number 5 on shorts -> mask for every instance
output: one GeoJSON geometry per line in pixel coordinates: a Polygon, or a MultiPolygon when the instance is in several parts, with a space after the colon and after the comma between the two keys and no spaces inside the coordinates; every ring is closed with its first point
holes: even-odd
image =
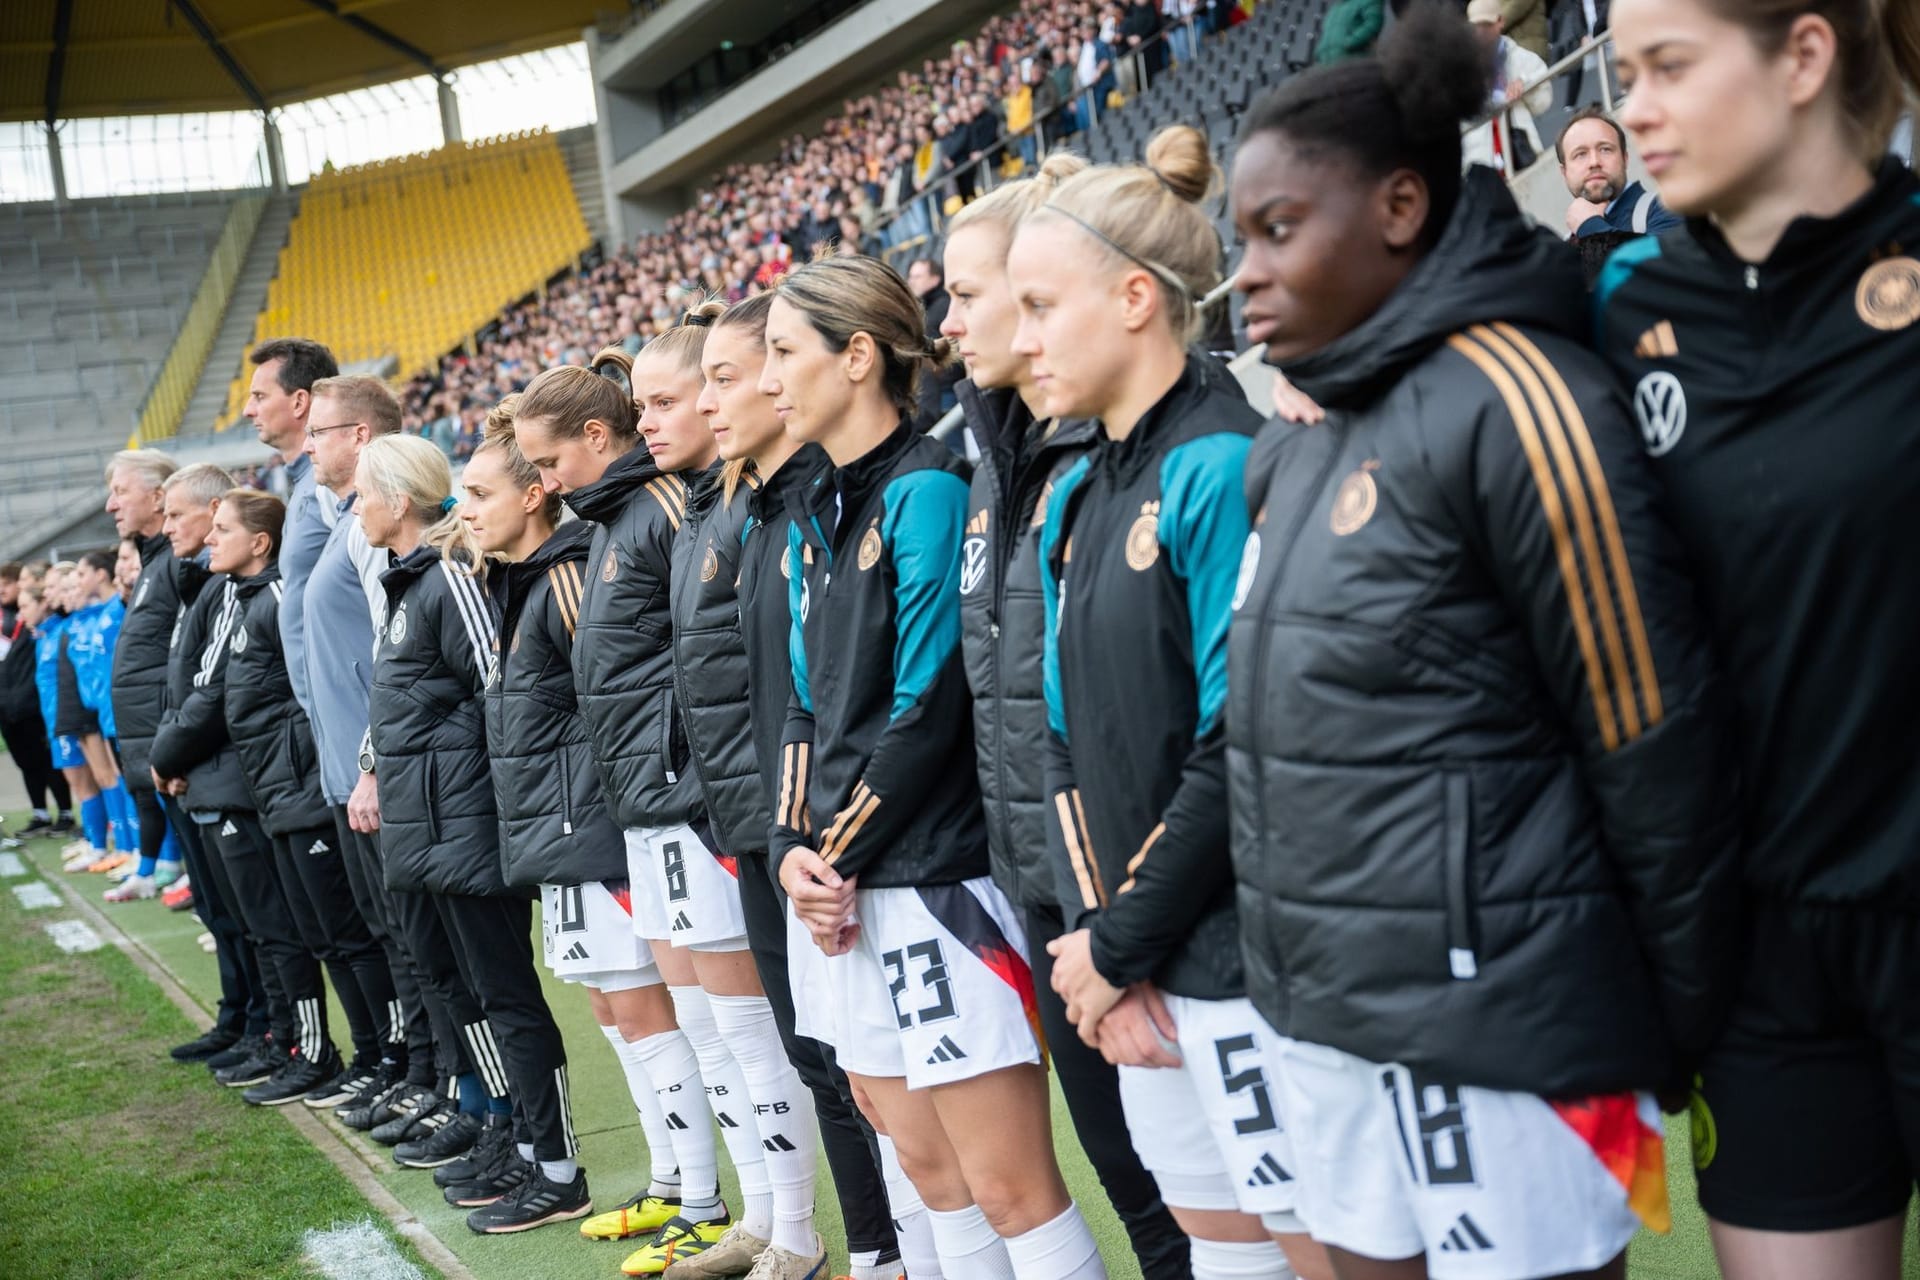
{"type": "Polygon", "coordinates": [[[1223,1087],[1229,1096],[1246,1092],[1255,1104],[1253,1114],[1234,1120],[1236,1135],[1244,1136],[1271,1131],[1278,1128],[1276,1115],[1255,1038],[1250,1034],[1217,1039],[1215,1046],[1223,1087]],[[1252,1062],[1242,1069],[1235,1071],[1234,1058],[1252,1054],[1252,1062]]]}
{"type": "Polygon", "coordinates": [[[936,938],[909,945],[903,950],[885,952],[881,958],[889,973],[889,987],[898,1026],[903,1030],[913,1026],[916,1018],[921,1026],[958,1016],[951,981],[940,944],[936,938]],[[909,964],[915,960],[921,963],[919,976],[921,987],[932,994],[934,1001],[915,1012],[904,1011],[900,1002],[909,982],[909,964]]]}

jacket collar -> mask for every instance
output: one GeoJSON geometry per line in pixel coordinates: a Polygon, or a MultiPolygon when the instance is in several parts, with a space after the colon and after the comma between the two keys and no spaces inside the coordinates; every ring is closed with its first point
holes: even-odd
{"type": "Polygon", "coordinates": [[[543,573],[566,560],[584,558],[588,553],[593,534],[593,525],[581,519],[561,523],[544,543],[524,560],[507,568],[525,571],[530,574],[543,573]]]}
{"type": "Polygon", "coordinates": [[[1106,437],[1103,425],[1095,424],[1096,437],[1107,457],[1123,467],[1141,458],[1151,456],[1159,449],[1159,439],[1185,416],[1180,410],[1206,396],[1214,378],[1211,359],[1190,352],[1179,378],[1142,416],[1124,439],[1116,440],[1106,437]]]}
{"type": "Polygon", "coordinates": [[[816,445],[810,443],[802,446],[772,476],[764,478],[748,499],[750,515],[759,523],[766,524],[785,512],[796,495],[803,495],[823,476],[831,470],[831,464],[826,454],[816,445]]]}
{"type": "Polygon", "coordinates": [[[565,495],[565,503],[580,519],[609,524],[618,518],[647,482],[663,474],[654,464],[652,457],[643,443],[636,443],[633,449],[613,461],[599,480],[565,495]]]}
{"type": "Polygon", "coordinates": [[[270,563],[259,573],[247,578],[233,577],[229,579],[239,599],[246,600],[281,578],[279,564],[275,561],[270,563]]]}
{"type": "Polygon", "coordinates": [[[688,486],[688,514],[703,518],[717,505],[722,491],[721,479],[725,462],[717,459],[712,465],[700,470],[681,473],[688,486]]]}
{"type": "Polygon", "coordinates": [[[865,454],[833,472],[834,487],[843,495],[863,494],[890,473],[895,462],[919,437],[910,420],[902,418],[892,432],[876,446],[865,454]]]}
{"type": "Polygon", "coordinates": [[[1098,437],[1098,423],[1086,419],[1037,421],[1021,396],[1012,388],[979,389],[969,378],[956,385],[956,393],[964,409],[967,422],[983,455],[991,456],[1003,468],[1014,464],[1022,453],[1033,459],[1060,448],[1077,447],[1091,442],[1098,437]],[[1044,428],[1053,424],[1043,437],[1036,439],[1035,426],[1044,428]]]}
{"type": "Polygon", "coordinates": [[[149,564],[171,546],[170,539],[162,532],[138,537],[136,543],[143,567],[149,564]]]}
{"type": "Polygon", "coordinates": [[[1686,226],[1706,253],[1717,261],[1742,271],[1752,264],[1765,276],[1790,275],[1808,269],[1823,273],[1834,268],[1831,264],[1860,258],[1864,249],[1877,252],[1881,246],[1872,243],[1877,228],[1896,218],[1904,218],[1911,204],[1920,203],[1920,179],[1896,157],[1884,157],[1869,190],[1852,204],[1828,219],[1802,215],[1789,223],[1775,247],[1762,263],[1748,264],[1734,253],[1717,226],[1707,217],[1688,217],[1686,226]]]}

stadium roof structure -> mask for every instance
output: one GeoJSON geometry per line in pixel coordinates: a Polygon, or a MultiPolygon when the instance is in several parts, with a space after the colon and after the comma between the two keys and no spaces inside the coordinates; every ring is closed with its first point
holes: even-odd
{"type": "Polygon", "coordinates": [[[441,76],[459,66],[569,42],[599,18],[621,16],[637,5],[628,0],[5,0],[0,5],[0,122],[273,108],[301,100],[419,75],[441,76]]]}

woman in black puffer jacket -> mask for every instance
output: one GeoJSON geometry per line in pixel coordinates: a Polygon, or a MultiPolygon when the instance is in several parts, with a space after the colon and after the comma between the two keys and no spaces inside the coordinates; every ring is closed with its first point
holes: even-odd
{"type": "MultiPolygon", "coordinates": [[[[489,1099],[490,1156],[473,1183],[451,1191],[449,1200],[475,1205],[467,1223],[478,1234],[514,1232],[584,1216],[593,1208],[584,1171],[580,1170],[568,1102],[565,1047],[541,990],[532,952],[530,896],[504,882],[481,693],[497,653],[494,614],[483,583],[484,562],[453,510],[450,470],[439,448],[419,437],[392,435],[373,440],[360,454],[355,480],[367,540],[397,557],[381,579],[387,593],[386,619],[376,644],[370,699],[370,744],[382,816],[380,847],[389,887],[428,894],[446,927],[465,983],[478,999],[486,1021],[459,1028],[489,1099]],[[501,1138],[510,1109],[501,1103],[511,1093],[525,1117],[533,1142],[515,1151],[501,1138]]],[[[452,1119],[430,1139],[452,1156],[475,1146],[483,1126],[468,1111],[452,1119]]]]}
{"type": "MultiPolygon", "coordinates": [[[[238,607],[225,690],[225,709],[233,742],[273,851],[276,870],[306,949],[325,966],[348,1022],[355,1053],[351,1068],[344,1073],[330,1044],[309,1054],[305,1041],[290,1076],[260,1100],[280,1104],[303,1098],[318,1107],[349,1101],[351,1079],[373,1072],[392,1033],[393,986],[385,954],[374,940],[352,894],[331,813],[318,787],[318,764],[310,723],[295,697],[285,660],[279,625],[280,578],[276,567],[248,579],[235,576],[230,584],[238,607]]],[[[324,1019],[325,1005],[321,1001],[315,1019],[324,1019]]]]}

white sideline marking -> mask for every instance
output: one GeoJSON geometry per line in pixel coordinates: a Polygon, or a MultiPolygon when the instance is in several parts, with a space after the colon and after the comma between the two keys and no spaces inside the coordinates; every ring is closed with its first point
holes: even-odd
{"type": "Polygon", "coordinates": [[[30,873],[18,855],[13,853],[0,853],[0,878],[20,878],[30,873]]]}
{"type": "Polygon", "coordinates": [[[421,1271],[401,1255],[393,1243],[368,1218],[355,1222],[338,1225],[326,1230],[310,1229],[303,1236],[303,1252],[329,1280],[426,1280],[421,1271]]]}
{"type": "Polygon", "coordinates": [[[77,920],[50,921],[46,927],[48,935],[59,949],[66,953],[90,952],[101,948],[105,945],[99,935],[85,922],[77,920]]]}
{"type": "Polygon", "coordinates": [[[23,909],[32,910],[60,906],[62,899],[47,885],[37,879],[24,884],[12,886],[12,891],[23,909]]]}

